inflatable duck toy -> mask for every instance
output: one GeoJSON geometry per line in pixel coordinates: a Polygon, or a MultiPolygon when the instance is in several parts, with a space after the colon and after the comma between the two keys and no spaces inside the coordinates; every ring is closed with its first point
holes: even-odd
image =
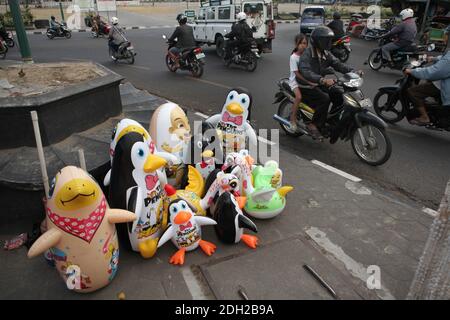
{"type": "Polygon", "coordinates": [[[34,242],[28,252],[28,257],[32,258],[49,250],[58,271],[69,289],[84,293],[95,291],[109,284],[115,276],[117,269],[119,253],[118,239],[115,224],[135,221],[136,217],[134,213],[118,209],[110,209],[105,197],[100,187],[92,177],[82,169],[72,166],[68,166],[59,171],[53,180],[46,206],[46,219],[48,230],[34,242]]]}
{"type": "Polygon", "coordinates": [[[196,209],[185,200],[183,199],[176,199],[171,201],[168,207],[170,220],[170,225],[159,241],[158,248],[170,239],[179,250],[170,258],[169,263],[177,265],[183,265],[185,258],[185,252],[195,250],[199,245],[206,255],[210,256],[215,252],[216,246],[212,243],[202,240],[201,235],[201,226],[214,225],[217,223],[212,219],[207,217],[197,216],[195,214],[196,209]]]}
{"type": "Polygon", "coordinates": [[[248,161],[249,157],[245,156],[245,152],[239,153],[232,153],[228,155],[224,168],[233,165],[238,166],[231,172],[243,178],[243,187],[247,200],[244,210],[249,215],[255,218],[263,219],[267,219],[275,217],[284,210],[286,203],[286,194],[294,189],[292,186],[286,186],[280,187],[282,174],[277,162],[272,160],[268,161],[264,166],[252,166],[248,161]]]}
{"type": "Polygon", "coordinates": [[[183,110],[176,104],[169,102],[158,107],[153,114],[150,123],[150,134],[154,141],[157,149],[174,155],[177,159],[177,163],[171,166],[167,170],[167,175],[170,184],[171,184],[178,188],[180,187],[181,176],[178,169],[183,160],[184,154],[187,148],[191,138],[191,129],[188,118],[183,110]]]}
{"type": "Polygon", "coordinates": [[[224,105],[221,114],[215,115],[205,120],[222,132],[223,142],[224,148],[228,151],[236,152],[240,150],[248,148],[247,143],[247,139],[250,144],[256,146],[257,144],[257,137],[254,130],[248,121],[248,117],[252,102],[251,95],[244,89],[238,89],[240,88],[231,90],[228,94],[224,105]]]}
{"type": "Polygon", "coordinates": [[[156,252],[158,239],[166,228],[167,220],[164,216],[164,193],[163,188],[167,180],[164,173],[161,169],[166,164],[166,160],[154,154],[141,135],[135,132],[129,132],[120,139],[115,149],[111,172],[111,181],[109,191],[109,200],[111,204],[118,208],[126,209],[136,214],[137,220],[126,226],[119,226],[119,236],[128,238],[131,249],[140,253],[143,258],[151,258],[156,252]]]}

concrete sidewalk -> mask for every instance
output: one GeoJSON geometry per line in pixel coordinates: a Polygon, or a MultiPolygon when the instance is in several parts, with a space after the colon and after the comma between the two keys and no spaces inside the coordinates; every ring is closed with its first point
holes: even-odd
{"type": "MultiPolygon", "coordinates": [[[[296,188],[287,196],[286,210],[273,220],[254,220],[259,230],[260,245],[255,251],[242,244],[226,245],[219,242],[212,227],[203,227],[203,238],[216,244],[218,248],[213,256],[208,257],[199,250],[187,253],[184,267],[169,265],[168,260],[176,248],[170,243],[163,246],[154,258],[145,261],[136,253],[122,250],[119,270],[116,277],[109,286],[94,293],[81,295],[69,291],[55,270],[46,263],[42,256],[29,261],[26,257],[27,248],[0,252],[0,299],[116,299],[119,292],[124,292],[127,299],[241,299],[237,289],[242,287],[250,299],[333,299],[329,292],[316,281],[303,267],[305,263],[314,268],[323,279],[327,281],[341,299],[404,299],[407,293],[424,246],[432,219],[418,207],[401,201],[393,195],[374,189],[350,176],[343,177],[315,163],[302,159],[285,149],[280,149],[280,166],[284,174],[283,185],[292,185],[296,188]],[[380,271],[381,289],[368,290],[366,281],[377,267],[380,271]]],[[[147,127],[153,109],[165,100],[138,91],[129,85],[123,85],[121,90],[125,116],[135,119],[147,127]]],[[[29,221],[0,226],[0,240],[10,239],[20,233],[29,231],[31,225],[29,221]]],[[[202,115],[191,110],[187,114],[191,121],[200,120],[202,115]]]]}

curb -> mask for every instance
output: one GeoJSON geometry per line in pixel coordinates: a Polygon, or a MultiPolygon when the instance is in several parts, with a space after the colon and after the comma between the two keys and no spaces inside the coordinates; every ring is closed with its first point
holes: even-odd
{"type": "MultiPolygon", "coordinates": [[[[163,25],[159,26],[138,26],[122,27],[123,30],[140,30],[157,29],[170,28],[174,28],[177,26],[173,25],[163,25]]],[[[46,28],[45,30],[35,31],[31,30],[26,31],[26,34],[34,34],[45,35],[46,33],[46,28]]],[[[91,31],[90,27],[85,29],[74,29],[70,31],[73,33],[91,32],[91,31]]]]}

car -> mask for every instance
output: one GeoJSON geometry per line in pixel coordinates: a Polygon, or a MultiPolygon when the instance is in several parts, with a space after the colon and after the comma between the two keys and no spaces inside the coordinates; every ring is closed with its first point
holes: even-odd
{"type": "Polygon", "coordinates": [[[301,33],[309,35],[316,27],[325,25],[325,10],[323,6],[312,6],[304,9],[300,19],[300,31],[301,33]]]}

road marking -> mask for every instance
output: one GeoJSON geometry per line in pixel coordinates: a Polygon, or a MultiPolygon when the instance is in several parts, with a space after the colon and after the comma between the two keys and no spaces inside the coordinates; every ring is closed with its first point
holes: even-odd
{"type": "Polygon", "coordinates": [[[139,69],[150,71],[151,69],[152,68],[142,66],[134,65],[129,65],[129,67],[139,69]]]}
{"type": "Polygon", "coordinates": [[[267,140],[267,139],[260,136],[258,136],[258,140],[264,143],[271,145],[272,146],[277,144],[272,141],[267,140]]]}
{"type": "Polygon", "coordinates": [[[185,78],[201,82],[215,86],[227,89],[231,89],[233,88],[222,84],[210,81],[202,79],[195,78],[187,76],[185,76],[185,78]]]}
{"type": "Polygon", "coordinates": [[[82,59],[68,58],[61,58],[64,60],[75,61],[79,61],[84,62],[89,60],[86,59],[82,59]]]}
{"type": "Polygon", "coordinates": [[[372,193],[373,192],[369,189],[363,186],[357,184],[357,182],[350,181],[346,181],[345,186],[347,189],[354,193],[358,195],[371,195],[372,193]]]}
{"type": "Polygon", "coordinates": [[[402,131],[398,129],[389,127],[387,130],[389,132],[390,132],[403,136],[410,138],[414,138],[415,136],[415,135],[408,133],[402,131]]]}
{"type": "MultiPolygon", "coordinates": [[[[340,261],[344,264],[345,268],[355,277],[361,280],[366,284],[369,277],[368,268],[362,264],[356,261],[351,257],[346,254],[341,247],[331,242],[329,238],[326,235],[326,233],[315,227],[311,227],[306,229],[306,233],[311,237],[313,241],[323,249],[340,261]]],[[[395,300],[395,298],[389,290],[383,285],[381,285],[381,289],[375,290],[375,294],[382,299],[389,300],[395,300]]]]}
{"type": "Polygon", "coordinates": [[[188,266],[181,268],[181,272],[185,281],[189,291],[194,301],[195,300],[207,300],[214,299],[214,297],[210,294],[208,294],[208,290],[209,291],[206,287],[201,281],[194,273],[192,269],[188,266]]]}
{"type": "Polygon", "coordinates": [[[193,113],[205,119],[209,118],[210,117],[204,114],[199,112],[197,112],[193,113]]]}
{"type": "Polygon", "coordinates": [[[439,214],[440,213],[432,209],[425,207],[423,207],[422,209],[422,213],[423,212],[431,216],[431,217],[436,218],[439,214]]]}
{"type": "Polygon", "coordinates": [[[312,163],[322,167],[345,178],[355,182],[359,182],[363,180],[359,178],[349,174],[345,172],[333,167],[321,162],[317,160],[311,160],[312,163]]]}

